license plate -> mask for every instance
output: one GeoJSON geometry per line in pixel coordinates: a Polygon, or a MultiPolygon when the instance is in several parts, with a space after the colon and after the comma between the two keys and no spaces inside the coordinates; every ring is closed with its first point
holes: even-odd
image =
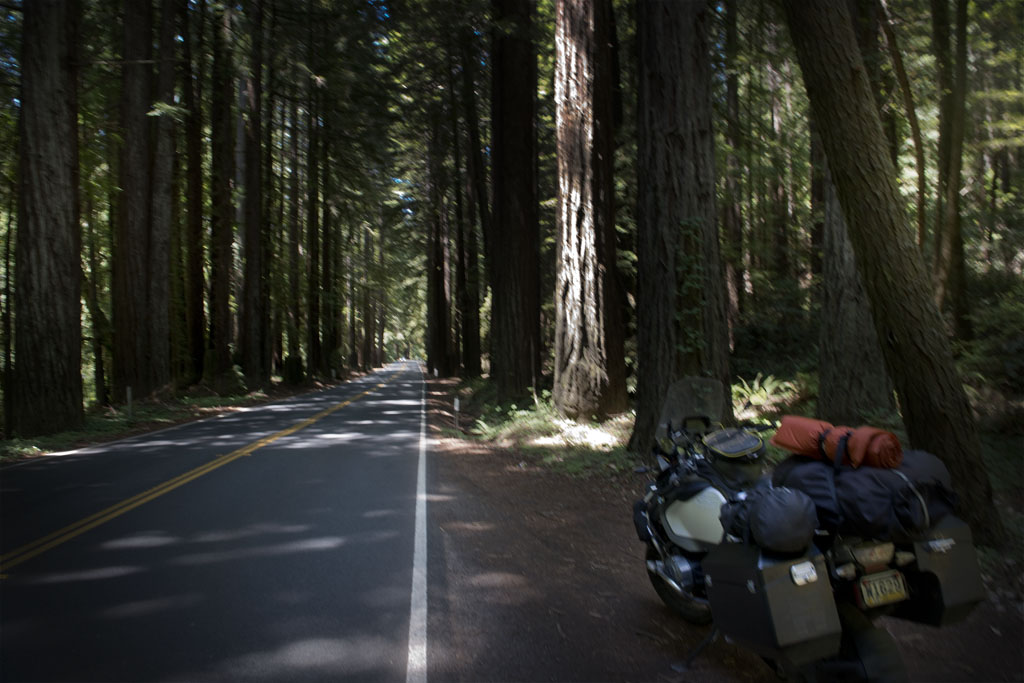
{"type": "Polygon", "coordinates": [[[862,605],[866,608],[871,608],[902,601],[909,597],[903,575],[898,571],[893,570],[862,577],[859,582],[859,593],[862,605]]]}

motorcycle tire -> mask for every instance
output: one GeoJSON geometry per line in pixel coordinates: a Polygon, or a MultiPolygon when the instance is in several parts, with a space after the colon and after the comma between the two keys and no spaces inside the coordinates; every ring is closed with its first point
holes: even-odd
{"type": "MultiPolygon", "coordinates": [[[[665,605],[688,622],[697,625],[706,625],[712,621],[710,606],[700,602],[693,598],[689,598],[673,590],[662,577],[648,571],[649,578],[656,592],[665,605]]],[[[653,548],[647,547],[645,561],[660,560],[659,556],[653,548]]]]}

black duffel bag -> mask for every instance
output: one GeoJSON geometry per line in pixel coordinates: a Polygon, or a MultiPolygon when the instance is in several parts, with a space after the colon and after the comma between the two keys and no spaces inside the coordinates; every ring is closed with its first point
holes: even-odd
{"type": "Polygon", "coordinates": [[[763,485],[747,490],[745,498],[727,503],[721,507],[720,520],[726,533],[770,551],[780,553],[802,553],[810,544],[818,524],[814,501],[801,491],[784,487],[773,487],[766,480],[763,485]]]}
{"type": "Polygon", "coordinates": [[[778,465],[771,479],[776,486],[786,486],[803,491],[813,500],[823,528],[843,534],[887,540],[908,541],[917,538],[953,510],[956,500],[948,470],[938,457],[926,452],[912,450],[903,452],[903,462],[898,468],[850,467],[845,465],[837,467],[830,463],[794,455],[778,465]]]}

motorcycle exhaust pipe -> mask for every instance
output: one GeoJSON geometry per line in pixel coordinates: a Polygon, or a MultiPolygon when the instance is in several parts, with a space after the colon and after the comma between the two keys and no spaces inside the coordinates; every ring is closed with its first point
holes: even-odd
{"type": "Polygon", "coordinates": [[[647,563],[648,572],[656,575],[661,578],[670,589],[681,596],[686,596],[685,592],[681,586],[676,581],[676,580],[667,573],[664,568],[664,563],[656,560],[649,560],[647,563]]]}
{"type": "Polygon", "coordinates": [[[670,555],[668,561],[656,560],[648,560],[646,564],[649,573],[659,576],[672,591],[688,599],[693,599],[691,592],[694,586],[694,567],[686,558],[676,555],[670,555]],[[672,566],[668,567],[668,562],[672,562],[672,566]]]}

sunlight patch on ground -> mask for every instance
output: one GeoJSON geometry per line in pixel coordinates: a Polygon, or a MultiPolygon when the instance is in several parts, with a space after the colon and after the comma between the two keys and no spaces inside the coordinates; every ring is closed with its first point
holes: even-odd
{"type": "Polygon", "coordinates": [[[53,584],[83,581],[108,580],[143,572],[144,568],[133,566],[114,566],[71,572],[44,574],[30,581],[35,584],[53,584]]]}
{"type": "MultiPolygon", "coordinates": [[[[274,650],[255,652],[226,661],[219,668],[227,678],[242,680],[280,680],[293,678],[297,675],[308,676],[315,672],[325,675],[346,676],[350,677],[378,669],[382,662],[388,662],[388,653],[396,649],[397,644],[383,638],[374,636],[357,636],[350,639],[334,638],[310,638],[285,644],[274,650]]],[[[368,677],[380,679],[383,672],[378,671],[376,676],[368,677]]]]}
{"type": "MultiPolygon", "coordinates": [[[[585,447],[594,450],[609,450],[623,443],[623,437],[620,423],[625,418],[616,417],[602,424],[580,423],[564,419],[556,419],[553,423],[557,431],[551,435],[537,437],[528,442],[531,445],[549,447],[585,447]]],[[[628,415],[625,419],[631,424],[632,417],[628,415]]]]}

